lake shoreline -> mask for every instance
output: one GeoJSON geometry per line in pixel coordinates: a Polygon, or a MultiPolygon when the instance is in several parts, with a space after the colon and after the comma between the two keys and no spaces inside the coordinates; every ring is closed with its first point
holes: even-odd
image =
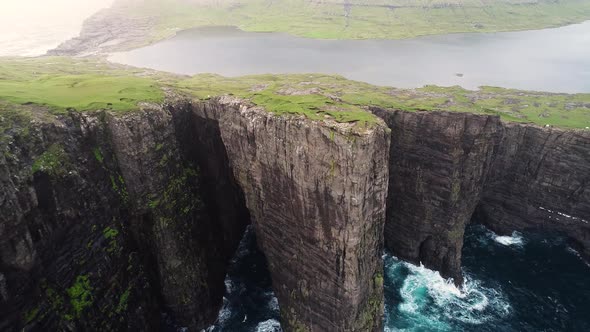
{"type": "Polygon", "coordinates": [[[180,34],[188,31],[212,28],[234,28],[242,32],[258,34],[285,34],[286,36],[302,38],[311,40],[342,41],[352,40],[354,41],[407,40],[435,36],[470,34],[489,34],[546,30],[587,23],[590,19],[585,20],[563,24],[550,25],[537,28],[507,29],[500,29],[492,31],[483,31],[479,32],[469,31],[445,32],[440,33],[418,34],[411,36],[392,38],[320,38],[294,34],[288,32],[278,31],[248,30],[236,25],[209,25],[199,26],[176,30],[171,34],[159,39],[139,38],[120,39],[115,41],[108,40],[113,43],[112,47],[102,49],[98,44],[95,50],[80,48],[73,44],[81,44],[78,39],[84,39],[81,35],[62,42],[54,48],[48,50],[42,55],[55,56],[109,56],[115,53],[125,52],[153,45],[176,37],[180,34]]]}
{"type": "Polygon", "coordinates": [[[590,20],[582,23],[559,28],[513,32],[452,34],[419,37],[402,40],[318,40],[291,36],[285,33],[257,33],[245,32],[236,27],[201,27],[178,32],[174,37],[149,46],[126,52],[114,52],[105,56],[110,62],[148,68],[183,75],[193,75],[203,73],[214,73],[227,77],[238,77],[247,75],[316,73],[341,75],[349,79],[381,86],[392,86],[408,89],[422,87],[426,85],[449,86],[459,86],[472,90],[484,86],[493,86],[532,91],[544,91],[552,93],[590,93],[589,74],[577,69],[590,65],[590,51],[585,47],[590,30],[590,20]],[[550,49],[546,47],[548,40],[559,46],[550,49]]]}

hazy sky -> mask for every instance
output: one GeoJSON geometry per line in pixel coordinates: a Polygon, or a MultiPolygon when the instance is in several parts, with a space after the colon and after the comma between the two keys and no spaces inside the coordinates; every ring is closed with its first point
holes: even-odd
{"type": "Polygon", "coordinates": [[[38,55],[53,47],[57,46],[60,42],[75,36],[79,33],[83,20],[102,8],[109,7],[114,0],[0,0],[0,55],[38,55]]]}
{"type": "Polygon", "coordinates": [[[31,20],[40,19],[67,19],[80,20],[90,15],[99,9],[110,6],[113,0],[1,0],[0,3],[0,24],[4,24],[7,22],[14,22],[21,19],[31,20]]]}

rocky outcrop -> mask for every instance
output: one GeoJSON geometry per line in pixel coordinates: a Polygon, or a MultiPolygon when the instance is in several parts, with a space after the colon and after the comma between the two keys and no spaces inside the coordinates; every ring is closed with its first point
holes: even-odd
{"type": "Polygon", "coordinates": [[[46,55],[59,56],[84,56],[96,54],[102,54],[135,48],[149,43],[149,35],[151,30],[156,23],[155,18],[143,16],[139,16],[135,17],[128,12],[134,12],[124,4],[116,5],[123,1],[118,0],[112,8],[102,10],[86,19],[78,36],[63,42],[54,49],[48,51],[46,55]]]}
{"type": "Polygon", "coordinates": [[[382,308],[382,269],[381,254],[387,180],[387,156],[381,152],[388,149],[389,140],[385,126],[378,124],[365,129],[351,124],[310,121],[300,117],[279,117],[259,108],[243,104],[238,100],[228,97],[195,106],[194,112],[197,117],[216,120],[236,178],[243,189],[259,244],[266,256],[281,310],[283,328],[288,331],[380,331],[382,308]]]}
{"type": "Polygon", "coordinates": [[[454,278],[456,283],[461,284],[461,252],[465,226],[473,219],[501,233],[530,229],[563,232],[575,241],[586,254],[590,253],[590,207],[590,132],[537,127],[533,125],[503,122],[496,116],[443,112],[408,112],[373,108],[373,112],[384,119],[392,131],[390,154],[390,179],[385,236],[386,247],[399,257],[440,271],[443,276],[454,278]]]}
{"type": "MultiPolygon", "coordinates": [[[[106,123],[128,195],[134,218],[129,221],[134,238],[155,264],[159,288],[165,307],[172,315],[172,321],[192,329],[199,329],[215,319],[223,297],[226,266],[237,246],[248,222],[248,217],[241,194],[233,183],[232,175],[228,168],[224,148],[215,142],[215,136],[208,138],[204,135],[192,142],[186,142],[186,129],[176,130],[175,124],[184,122],[175,121],[172,113],[159,107],[121,116],[107,115],[106,123]],[[188,145],[213,145],[205,155],[186,150],[188,145]],[[230,184],[225,186],[219,186],[217,182],[230,184]]],[[[206,129],[194,128],[195,132],[208,133],[206,129]]]]}
{"type": "Polygon", "coordinates": [[[113,187],[121,188],[115,160],[108,146],[101,143],[106,134],[98,124],[100,119],[74,115],[49,122],[25,119],[21,122],[13,123],[8,133],[4,133],[0,163],[1,192],[0,207],[0,271],[3,291],[0,300],[0,331],[30,330],[78,330],[141,329],[147,326],[160,326],[156,292],[149,274],[143,269],[142,260],[134,242],[127,239],[129,229],[125,221],[131,216],[123,201],[124,192],[113,187]]]}
{"type": "Polygon", "coordinates": [[[385,242],[388,249],[401,258],[416,263],[422,262],[425,266],[438,270],[445,276],[454,278],[457,283],[461,283],[461,253],[465,225],[468,223],[479,201],[486,176],[490,169],[496,146],[501,134],[500,118],[492,116],[477,116],[465,113],[388,111],[374,108],[374,113],[384,119],[391,129],[390,173],[385,242]]]}

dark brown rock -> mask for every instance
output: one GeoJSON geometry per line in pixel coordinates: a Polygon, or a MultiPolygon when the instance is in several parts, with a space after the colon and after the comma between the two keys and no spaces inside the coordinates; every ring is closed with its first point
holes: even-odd
{"type": "Polygon", "coordinates": [[[13,122],[0,138],[0,330],[156,330],[169,326],[200,330],[214,321],[223,295],[225,269],[250,219],[266,256],[280,307],[283,328],[288,331],[380,331],[383,306],[382,243],[398,257],[439,270],[459,283],[464,227],[472,218],[503,234],[515,230],[540,229],[566,233],[589,255],[590,251],[590,132],[542,128],[526,124],[503,123],[495,116],[442,112],[407,112],[372,109],[384,120],[368,127],[273,114],[231,96],[198,102],[172,97],[167,103],[124,114],[98,112],[13,122]]]}
{"type": "Polygon", "coordinates": [[[352,124],[317,122],[298,117],[277,116],[258,108],[247,105],[236,99],[226,97],[195,107],[195,115],[207,118],[215,118],[219,123],[221,133],[236,179],[243,189],[259,243],[266,256],[281,310],[283,328],[288,331],[376,331],[381,329],[382,299],[382,265],[381,254],[387,180],[387,156],[381,153],[389,148],[388,132],[383,124],[360,130],[352,124]]]}
{"type": "Polygon", "coordinates": [[[342,331],[379,331],[383,306],[382,250],[387,174],[388,129],[381,123],[365,128],[348,124],[277,116],[236,99],[226,97],[196,104],[176,98],[162,106],[146,106],[140,111],[121,114],[102,112],[81,114],[32,125],[37,138],[23,143],[17,134],[8,135],[16,141],[0,161],[2,185],[7,188],[2,196],[0,287],[1,326],[3,330],[38,329],[155,330],[167,325],[198,330],[213,322],[221,304],[226,266],[249,220],[249,208],[261,246],[268,259],[286,330],[342,331]],[[58,144],[58,167],[32,171],[31,167],[58,144]],[[72,285],[78,285],[85,295],[71,293],[72,285]]]}
{"type": "MultiPolygon", "coordinates": [[[[234,192],[238,187],[217,186],[216,180],[222,183],[232,183],[227,164],[225,173],[219,163],[199,164],[200,158],[189,151],[183,153],[178,139],[191,138],[177,133],[174,120],[171,112],[158,107],[120,116],[108,116],[106,121],[115,153],[129,196],[129,204],[132,208],[134,217],[129,220],[131,232],[144,251],[150,255],[149,261],[155,263],[158,283],[164,306],[172,315],[173,321],[192,330],[202,329],[216,319],[224,290],[224,278],[227,264],[238,244],[248,222],[243,200],[235,199],[234,192]],[[203,198],[218,196],[220,200],[203,198]]],[[[210,149],[208,155],[202,155],[203,159],[226,162],[225,150],[210,149]]],[[[206,142],[197,140],[189,143],[198,146],[206,142]]],[[[193,128],[196,133],[202,128],[193,128]]]]}
{"type": "Polygon", "coordinates": [[[375,114],[383,118],[391,129],[390,174],[385,242],[387,248],[400,258],[438,270],[445,276],[454,278],[457,283],[461,283],[461,251],[463,243],[464,226],[468,223],[479,200],[486,175],[489,171],[495,147],[500,136],[500,121],[498,117],[446,112],[409,112],[374,109],[375,114]]]}
{"type": "Polygon", "coordinates": [[[586,257],[590,257],[590,130],[566,130],[551,128],[543,128],[532,125],[507,123],[503,125],[504,133],[488,179],[484,188],[482,200],[478,206],[475,221],[482,223],[499,233],[506,234],[516,230],[542,230],[563,233],[573,239],[586,257]]]}
{"type": "Polygon", "coordinates": [[[185,137],[178,133],[171,113],[157,106],[121,115],[102,112],[82,114],[73,113],[68,117],[30,124],[16,124],[7,144],[2,144],[0,175],[3,195],[0,204],[0,300],[0,330],[20,330],[24,327],[45,330],[159,330],[165,325],[185,326],[195,331],[206,327],[216,318],[222,299],[226,267],[249,220],[245,205],[229,167],[219,135],[192,143],[208,147],[209,156],[195,156],[178,141],[185,137]],[[81,285],[85,295],[71,293],[73,285],[81,285]],[[23,132],[29,137],[20,137],[19,126],[30,125],[23,132]],[[33,166],[46,157],[48,166],[33,166]],[[167,313],[166,321],[161,319],[161,313],[167,313]]]}
{"type": "Polygon", "coordinates": [[[502,122],[498,117],[465,113],[435,112],[407,112],[374,108],[373,112],[384,119],[392,130],[390,157],[390,179],[385,236],[386,247],[401,258],[416,263],[421,262],[427,267],[440,271],[443,276],[454,278],[457,283],[461,283],[461,253],[464,229],[474,216],[474,222],[480,222],[500,233],[509,233],[515,230],[547,230],[567,234],[588,256],[590,248],[590,131],[540,128],[534,125],[502,122]]]}
{"type": "Polygon", "coordinates": [[[105,132],[98,117],[92,115],[82,116],[72,112],[71,117],[63,117],[50,122],[40,121],[13,123],[9,139],[1,144],[0,175],[3,197],[0,201],[0,273],[2,277],[0,304],[0,331],[41,330],[108,330],[157,328],[160,324],[157,301],[149,275],[144,270],[134,242],[127,239],[128,229],[124,221],[130,216],[118,192],[114,190],[110,179],[118,170],[109,145],[103,143],[105,132]],[[100,159],[93,153],[100,151],[100,159]]]}

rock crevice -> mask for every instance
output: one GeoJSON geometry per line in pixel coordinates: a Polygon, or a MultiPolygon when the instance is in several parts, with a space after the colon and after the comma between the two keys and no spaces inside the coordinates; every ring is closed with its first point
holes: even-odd
{"type": "Polygon", "coordinates": [[[361,129],[354,125],[310,121],[301,117],[279,117],[257,107],[242,104],[239,100],[228,97],[207,103],[194,105],[196,117],[214,118],[218,123],[235,177],[243,190],[260,247],[267,257],[275,291],[279,300],[285,329],[296,331],[370,331],[381,329],[382,289],[372,280],[382,274],[381,255],[387,181],[387,157],[381,153],[388,148],[389,140],[386,128],[382,125],[361,129]]]}

